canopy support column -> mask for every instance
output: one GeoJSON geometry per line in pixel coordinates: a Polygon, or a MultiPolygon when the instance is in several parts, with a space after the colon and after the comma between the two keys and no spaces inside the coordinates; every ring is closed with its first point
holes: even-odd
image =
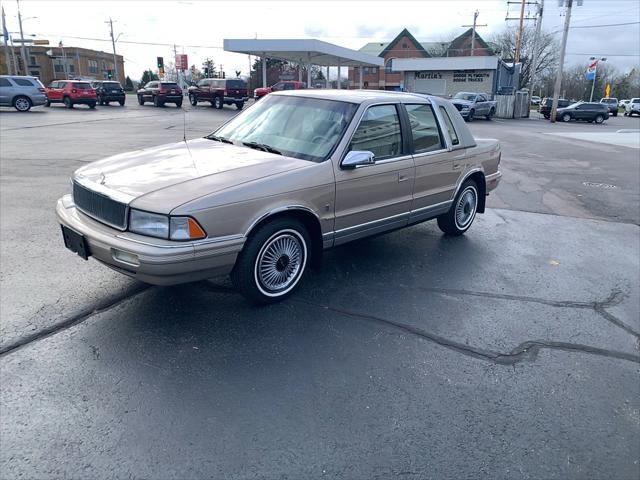
{"type": "Polygon", "coordinates": [[[326,75],[325,82],[327,90],[329,87],[330,89],[329,76],[329,72],[330,68],[328,65],[326,68],[326,75]]]}
{"type": "Polygon", "coordinates": [[[341,89],[341,60],[342,59],[338,58],[338,64],[337,66],[338,70],[337,87],[339,89],[341,89]]]}
{"type": "Polygon", "coordinates": [[[364,67],[365,66],[361,65],[359,67],[359,89],[363,89],[363,71],[364,67]]]}
{"type": "Polygon", "coordinates": [[[309,51],[307,54],[307,88],[311,88],[311,55],[309,51]]]}
{"type": "Polygon", "coordinates": [[[266,54],[267,53],[263,52],[261,60],[262,60],[262,84],[263,88],[267,88],[267,76],[266,67],[267,69],[266,60],[266,54]]]}

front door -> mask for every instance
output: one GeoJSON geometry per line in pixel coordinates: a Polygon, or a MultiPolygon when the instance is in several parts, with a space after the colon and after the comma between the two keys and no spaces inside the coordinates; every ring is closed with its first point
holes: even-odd
{"type": "Polygon", "coordinates": [[[335,165],[336,187],[335,212],[335,245],[355,239],[406,225],[411,207],[414,172],[414,162],[403,140],[398,104],[384,104],[371,106],[365,111],[345,153],[352,151],[371,151],[374,155],[375,163],[351,169],[342,169],[339,164],[335,165]]]}

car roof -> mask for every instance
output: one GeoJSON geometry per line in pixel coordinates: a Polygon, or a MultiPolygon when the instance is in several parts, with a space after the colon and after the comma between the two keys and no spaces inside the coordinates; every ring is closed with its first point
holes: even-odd
{"type": "Polygon", "coordinates": [[[366,90],[320,89],[304,89],[302,90],[294,90],[275,92],[270,95],[287,96],[292,96],[341,101],[360,104],[361,103],[372,103],[378,101],[395,101],[400,102],[420,100],[424,101],[429,100],[430,96],[421,94],[405,92],[366,90]]]}

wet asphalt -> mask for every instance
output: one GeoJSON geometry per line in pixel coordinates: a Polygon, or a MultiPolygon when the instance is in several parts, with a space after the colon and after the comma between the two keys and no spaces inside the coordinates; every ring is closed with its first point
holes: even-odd
{"type": "MultiPolygon", "coordinates": [[[[503,143],[504,181],[465,237],[444,238],[433,222],[326,251],[322,269],[308,272],[298,293],[281,304],[260,308],[250,307],[223,278],[168,288],[146,286],[114,273],[92,260],[85,262],[64,249],[53,211],[55,200],[69,189],[68,177],[79,165],[111,154],[182,139],[184,121],[187,139],[203,135],[236,112],[234,108],[160,109],[128,106],[90,110],[38,109],[27,115],[0,111],[0,255],[0,388],[0,477],[7,478],[338,478],[637,479],[640,475],[640,235],[638,224],[638,150],[546,136],[551,126],[535,120],[476,122],[470,126],[477,136],[498,137],[503,143]],[[586,188],[586,179],[617,185],[615,189],[586,188]]],[[[602,129],[624,128],[640,122],[618,116],[602,129]]],[[[581,132],[593,125],[564,123],[556,127],[581,132]]]]}

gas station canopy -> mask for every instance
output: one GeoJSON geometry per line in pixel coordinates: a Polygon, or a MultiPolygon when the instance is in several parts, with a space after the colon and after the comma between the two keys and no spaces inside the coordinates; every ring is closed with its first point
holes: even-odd
{"type": "Polygon", "coordinates": [[[384,66],[384,59],[357,51],[314,39],[224,39],[223,45],[225,51],[283,60],[300,63],[324,66],[376,66],[380,67],[384,66]]]}

